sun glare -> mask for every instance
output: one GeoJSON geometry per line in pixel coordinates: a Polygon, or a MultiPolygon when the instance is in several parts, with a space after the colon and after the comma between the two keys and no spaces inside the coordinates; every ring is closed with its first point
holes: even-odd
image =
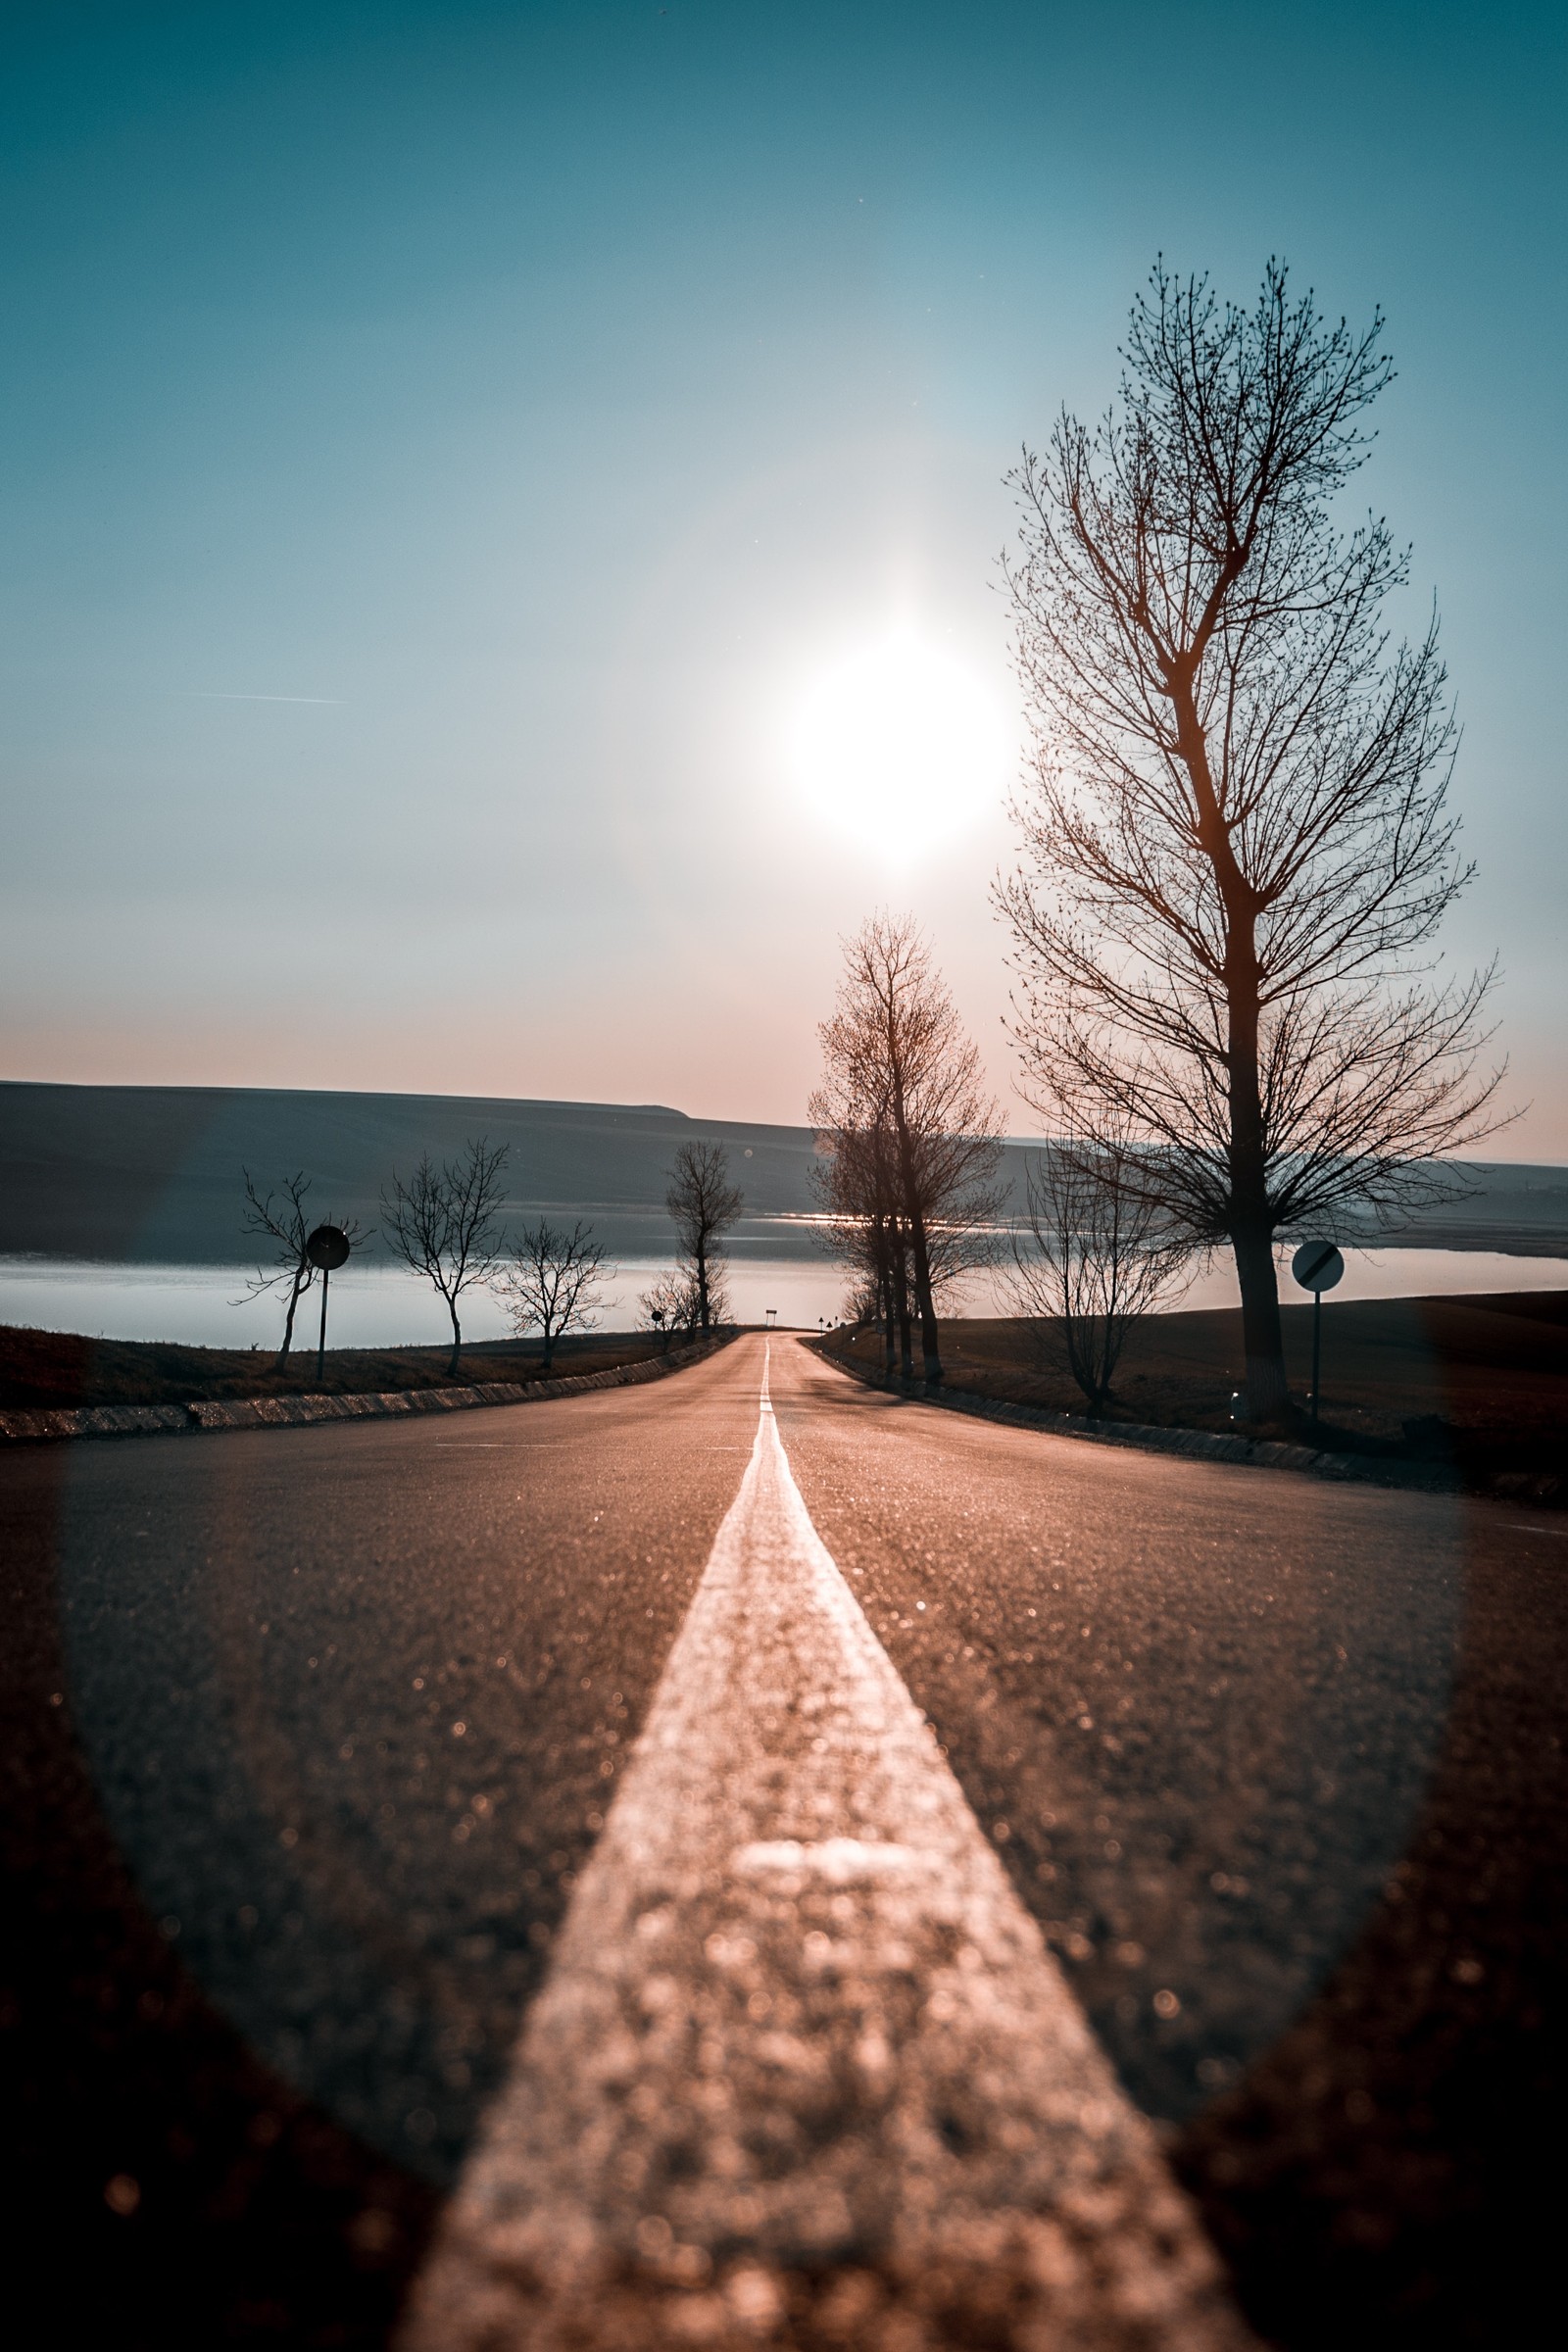
{"type": "Polygon", "coordinates": [[[973,673],[945,650],[907,631],[894,631],[820,676],[800,708],[794,738],[794,767],[803,794],[820,815],[882,852],[892,862],[906,862],[966,827],[994,801],[1005,776],[1006,745],[998,704],[973,673]]]}

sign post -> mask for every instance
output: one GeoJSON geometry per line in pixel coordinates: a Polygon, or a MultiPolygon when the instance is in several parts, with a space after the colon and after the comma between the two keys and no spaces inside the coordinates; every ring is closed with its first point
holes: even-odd
{"type": "Polygon", "coordinates": [[[1292,1262],[1293,1277],[1299,1286],[1312,1292],[1314,1300],[1312,1348],[1311,1417],[1315,1426],[1319,1416],[1321,1304],[1322,1293],[1336,1286],[1344,1276],[1345,1261],[1339,1249],[1332,1242],[1315,1241],[1302,1244],[1295,1252],[1292,1262]]]}
{"type": "Polygon", "coordinates": [[[321,1300],[317,1376],[318,1382],[323,1378],[329,1274],[345,1263],[350,1253],[350,1242],[347,1234],[338,1226],[324,1224],[313,1230],[306,1243],[306,1255],[321,1277],[321,1300]]]}

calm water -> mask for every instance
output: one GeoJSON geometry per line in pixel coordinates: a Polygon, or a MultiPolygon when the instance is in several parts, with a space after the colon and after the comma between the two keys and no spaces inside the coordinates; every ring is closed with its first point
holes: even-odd
{"type": "MultiPolygon", "coordinates": [[[[245,1267],[121,1265],[0,1256],[0,1322],[112,1338],[173,1341],[199,1345],[275,1348],[284,1310],[276,1298],[244,1299],[245,1267]]],[[[1477,1251],[1386,1249],[1375,1252],[1347,1250],[1348,1271],[1335,1298],[1568,1288],[1568,1260],[1477,1251]]],[[[427,1282],[373,1259],[332,1279],[328,1344],[372,1347],[441,1343],[449,1336],[444,1308],[427,1282]]],[[[780,1325],[810,1328],[842,1311],[845,1291],[840,1273],[824,1261],[737,1258],[728,1270],[734,1309],[741,1321],[761,1322],[772,1308],[780,1325]]],[[[626,1260],[606,1288],[605,1328],[629,1328],[638,1318],[637,1299],[668,1262],[626,1260]]],[[[465,1336],[475,1340],[506,1337],[508,1323],[496,1299],[475,1288],[463,1310],[465,1336]]],[[[1179,1303],[1193,1308],[1235,1303],[1235,1275],[1218,1262],[1196,1281],[1179,1303]]],[[[1008,1312],[1002,1287],[994,1280],[973,1285],[963,1306],[970,1313],[1008,1312]]],[[[316,1340],[318,1294],[303,1300],[296,1326],[297,1343],[316,1340]]],[[[1300,1298],[1285,1273],[1281,1295],[1300,1298]]]]}
{"type": "MultiPolygon", "coordinates": [[[[244,1298],[248,1268],[58,1261],[37,1257],[0,1257],[0,1322],[117,1339],[173,1341],[195,1345],[273,1348],[281,1336],[286,1298],[244,1298]]],[[[442,1344],[451,1338],[446,1309],[429,1283],[388,1263],[372,1261],[332,1276],[327,1344],[352,1348],[442,1344]]],[[[741,1320],[761,1322],[772,1307],[780,1324],[814,1326],[840,1311],[843,1285],[833,1267],[818,1262],[740,1260],[729,1270],[733,1307],[741,1320]]],[[[626,1260],[605,1288],[604,1328],[628,1329],[639,1321],[639,1297],[668,1264],[626,1260]]],[[[511,1329],[502,1306],[486,1290],[474,1287],[461,1308],[465,1339],[503,1339],[511,1329]]],[[[296,1319],[295,1344],[316,1343],[320,1293],[304,1298],[296,1319]]]]}

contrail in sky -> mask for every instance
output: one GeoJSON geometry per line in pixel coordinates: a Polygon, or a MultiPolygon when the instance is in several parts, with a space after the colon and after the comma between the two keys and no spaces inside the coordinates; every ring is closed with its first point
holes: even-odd
{"type": "Polygon", "coordinates": [[[188,699],[251,700],[259,702],[339,707],[341,698],[328,698],[259,694],[193,691],[188,699]]]}

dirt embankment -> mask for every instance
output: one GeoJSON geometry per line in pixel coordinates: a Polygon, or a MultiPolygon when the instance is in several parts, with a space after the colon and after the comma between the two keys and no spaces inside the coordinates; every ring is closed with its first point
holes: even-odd
{"type": "MultiPolygon", "coordinates": [[[[57,1409],[100,1405],[158,1405],[248,1397],[382,1393],[452,1386],[447,1347],[328,1350],[319,1380],[315,1348],[298,1348],[279,1370],[270,1349],[215,1349],[161,1343],[119,1342],[0,1325],[0,1409],[57,1409]]],[[[663,1343],[657,1334],[604,1334],[562,1341],[555,1349],[551,1377],[582,1376],[634,1363],[660,1352],[663,1343]]],[[[498,1342],[464,1346],[458,1380],[524,1384],[545,1377],[539,1343],[498,1342]]]]}
{"type": "MultiPolygon", "coordinates": [[[[1568,1500],[1568,1292],[1327,1302],[1323,1311],[1321,1419],[1315,1434],[1304,1410],[1310,1388],[1311,1307],[1284,1307],[1287,1365],[1299,1413],[1284,1434],[1330,1450],[1448,1465],[1479,1489],[1549,1502],[1568,1500]]],[[[1132,1331],[1117,1376],[1109,1419],[1156,1427],[1230,1430],[1232,1396],[1244,1378],[1240,1310],[1226,1309],[1152,1316],[1132,1331]]],[[[1066,1368],[1058,1335],[1015,1320],[964,1320],[944,1326],[943,1352],[948,1386],[1014,1403],[1081,1416],[1086,1403],[1066,1368]]],[[[881,1337],[867,1333],[834,1335],[829,1350],[879,1363],[881,1337]]]]}

